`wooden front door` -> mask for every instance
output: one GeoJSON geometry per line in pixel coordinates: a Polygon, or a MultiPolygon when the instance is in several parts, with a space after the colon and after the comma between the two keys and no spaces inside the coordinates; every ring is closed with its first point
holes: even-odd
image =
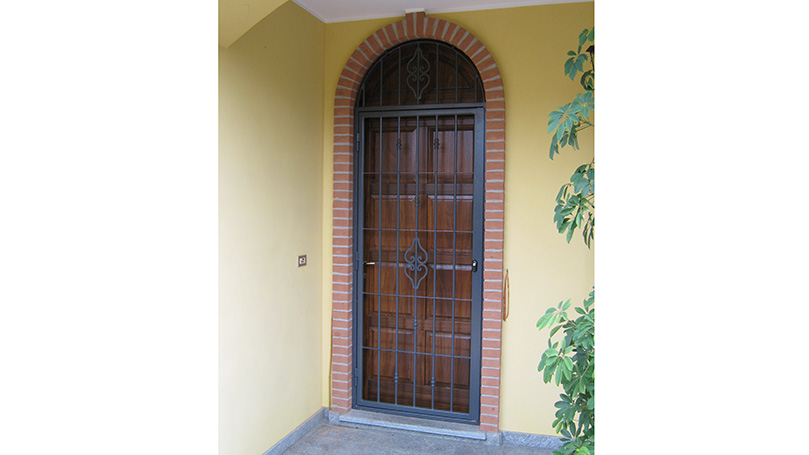
{"type": "Polygon", "coordinates": [[[360,145],[356,162],[355,281],[355,407],[467,422],[479,422],[481,337],[483,198],[483,108],[437,109],[366,112],[358,115],[360,145]]]}

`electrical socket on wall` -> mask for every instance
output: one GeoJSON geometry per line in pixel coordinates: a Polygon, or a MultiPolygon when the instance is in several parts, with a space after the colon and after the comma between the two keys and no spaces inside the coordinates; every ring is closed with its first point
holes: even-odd
{"type": "Polygon", "coordinates": [[[298,266],[299,267],[306,266],[307,264],[307,256],[305,255],[302,255],[298,256],[298,262],[297,260],[298,266]]]}

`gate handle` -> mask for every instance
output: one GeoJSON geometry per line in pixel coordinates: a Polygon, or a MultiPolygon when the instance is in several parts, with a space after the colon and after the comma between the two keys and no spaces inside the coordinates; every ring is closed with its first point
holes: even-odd
{"type": "Polygon", "coordinates": [[[502,320],[505,322],[509,315],[510,305],[510,295],[509,272],[507,268],[503,280],[503,293],[501,294],[502,300],[502,320]]]}
{"type": "Polygon", "coordinates": [[[478,262],[477,260],[473,260],[471,266],[472,268],[472,272],[476,272],[478,268],[478,262]]]}

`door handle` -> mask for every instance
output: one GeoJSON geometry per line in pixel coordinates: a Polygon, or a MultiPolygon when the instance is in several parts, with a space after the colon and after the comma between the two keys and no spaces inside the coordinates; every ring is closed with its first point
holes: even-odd
{"type": "Polygon", "coordinates": [[[478,262],[477,260],[473,260],[471,265],[473,273],[477,271],[478,267],[478,262]]]}
{"type": "Polygon", "coordinates": [[[376,262],[371,262],[368,261],[364,262],[364,265],[368,266],[369,265],[376,265],[376,262]]]}

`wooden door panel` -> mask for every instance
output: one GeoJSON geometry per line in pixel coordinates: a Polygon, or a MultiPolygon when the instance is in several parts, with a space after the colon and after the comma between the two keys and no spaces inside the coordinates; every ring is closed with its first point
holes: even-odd
{"type": "Polygon", "coordinates": [[[433,253],[438,270],[450,270],[454,267],[464,269],[471,266],[472,258],[472,232],[438,232],[431,235],[430,241],[433,241],[433,253]]]}
{"type": "Polygon", "coordinates": [[[474,207],[472,196],[465,196],[463,197],[458,197],[455,205],[456,227],[456,231],[469,232],[473,232],[473,223],[472,216],[474,207]]]}
{"type": "Polygon", "coordinates": [[[409,201],[402,201],[397,198],[394,187],[393,195],[383,195],[381,203],[382,216],[379,225],[380,229],[390,229],[394,230],[404,228],[405,226],[412,227],[415,223],[415,205],[409,201]]]}
{"type": "MultiPolygon", "coordinates": [[[[412,317],[408,322],[407,318],[400,318],[400,326],[398,332],[395,328],[395,323],[391,320],[386,320],[387,316],[382,316],[379,321],[383,324],[388,323],[388,327],[383,326],[380,330],[376,326],[371,326],[365,335],[365,341],[368,346],[378,346],[384,350],[400,350],[413,351],[413,344],[412,317]]],[[[368,321],[374,325],[377,321],[377,317],[373,317],[368,321]]]]}
{"type": "MultiPolygon", "coordinates": [[[[463,299],[471,300],[472,296],[471,288],[472,276],[471,266],[467,265],[462,266],[458,265],[455,270],[442,268],[435,271],[436,278],[435,292],[436,296],[442,298],[446,298],[458,300],[463,299]],[[453,273],[455,285],[453,293],[453,273]]],[[[471,264],[471,254],[468,261],[467,264],[471,264]]],[[[432,281],[426,285],[432,288],[432,281]]],[[[431,293],[432,296],[432,289],[430,289],[431,293]]]]}
{"type": "Polygon", "coordinates": [[[457,332],[453,334],[449,332],[445,333],[436,333],[434,337],[430,332],[425,333],[426,343],[428,346],[435,342],[436,352],[441,352],[458,357],[468,357],[470,352],[470,335],[457,332]],[[453,352],[453,340],[455,344],[453,352]]]}
{"type": "Polygon", "coordinates": [[[364,241],[366,245],[363,254],[363,261],[367,263],[381,263],[382,266],[392,267],[396,267],[397,253],[397,232],[394,230],[364,230],[364,241]]]}
{"type": "MultiPolygon", "coordinates": [[[[365,295],[379,294],[384,295],[395,295],[397,290],[396,276],[397,274],[397,268],[388,264],[371,264],[363,267],[365,271],[363,275],[363,290],[365,295]]],[[[376,261],[375,257],[372,261],[376,261]]],[[[400,271],[399,275],[403,275],[400,271]]]]}
{"type": "Polygon", "coordinates": [[[423,289],[420,288],[418,292],[423,295],[433,296],[434,293],[437,298],[457,299],[471,299],[471,290],[467,288],[471,285],[472,272],[470,266],[466,266],[467,271],[462,269],[458,265],[454,271],[455,286],[455,290],[453,295],[453,272],[450,265],[449,269],[444,269],[440,268],[433,272],[436,278],[435,285],[432,280],[425,280],[422,285],[423,289]]]}

